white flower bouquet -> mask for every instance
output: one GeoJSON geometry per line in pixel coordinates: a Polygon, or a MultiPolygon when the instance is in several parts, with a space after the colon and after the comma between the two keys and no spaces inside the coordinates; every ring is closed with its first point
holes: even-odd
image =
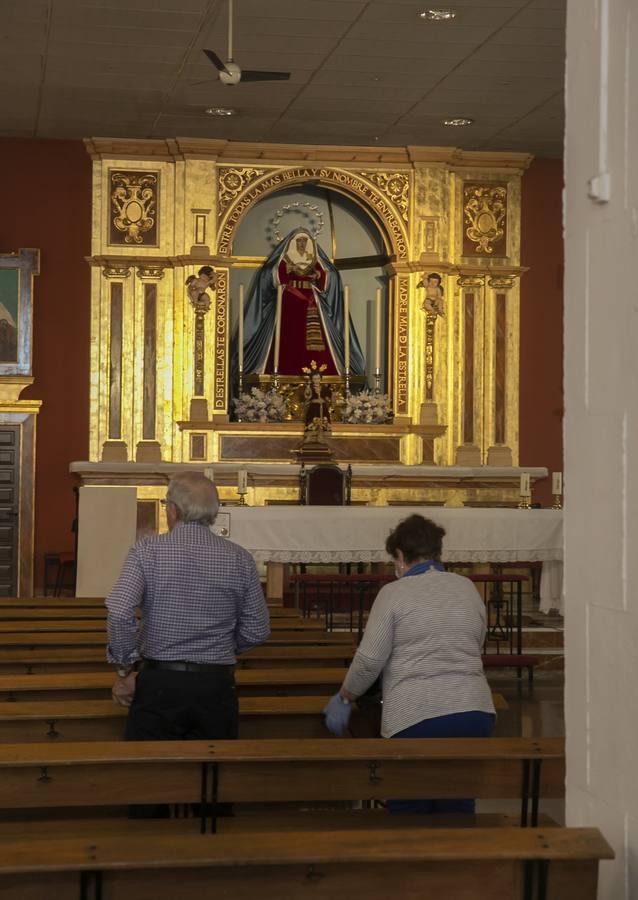
{"type": "Polygon", "coordinates": [[[392,420],[393,412],[390,399],[387,394],[378,394],[366,390],[356,394],[349,394],[346,398],[343,413],[343,422],[353,424],[383,424],[392,420]]]}
{"type": "Polygon", "coordinates": [[[233,400],[234,410],[238,420],[250,422],[280,422],[284,420],[288,411],[288,405],[286,399],[279,393],[273,389],[265,391],[253,386],[249,393],[243,393],[237,398],[233,400]]]}

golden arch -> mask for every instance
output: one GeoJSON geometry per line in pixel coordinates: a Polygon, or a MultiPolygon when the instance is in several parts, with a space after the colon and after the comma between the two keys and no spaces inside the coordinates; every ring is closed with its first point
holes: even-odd
{"type": "Polygon", "coordinates": [[[377,223],[388,250],[399,260],[406,260],[408,256],[408,240],[404,226],[396,214],[393,204],[370,182],[364,177],[347,170],[323,167],[296,167],[283,169],[274,169],[252,181],[237,197],[219,223],[217,253],[221,256],[229,256],[236,229],[247,212],[263,197],[282,189],[310,181],[330,187],[350,197],[363,206],[377,223]]]}

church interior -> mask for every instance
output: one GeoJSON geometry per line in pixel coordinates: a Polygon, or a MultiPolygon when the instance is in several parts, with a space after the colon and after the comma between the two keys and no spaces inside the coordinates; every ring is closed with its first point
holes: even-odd
{"type": "MultiPolygon", "coordinates": [[[[403,0],[27,0],[0,5],[2,44],[0,159],[4,215],[0,220],[0,762],[0,894],[10,900],[189,897],[344,898],[351,895],[530,900],[628,900],[637,890],[638,812],[630,762],[638,735],[627,723],[635,663],[633,583],[633,326],[630,276],[638,194],[632,177],[635,0],[453,0],[440,6],[403,0]],[[172,480],[191,473],[215,483],[220,504],[211,532],[220,545],[236,544],[254,560],[270,619],[270,636],[259,646],[235,649],[239,739],[131,740],[115,690],[111,603],[135,548],[171,539],[172,480]],[[349,697],[352,670],[369,649],[382,598],[416,582],[387,537],[416,514],[446,531],[424,581],[451,576],[469,585],[485,625],[476,656],[496,717],[491,733],[390,740],[392,659],[368,691],[349,697]],[[336,697],[348,707],[348,729],[331,733],[328,710],[336,697]],[[395,816],[393,804],[434,797],[429,813],[395,816]],[[137,816],[140,807],[167,809],[166,816],[137,816]]],[[[407,680],[428,667],[427,651],[410,657],[407,680]]],[[[138,611],[140,641],[148,638],[146,603],[138,611]]],[[[421,692],[434,696],[444,682],[423,678],[421,692]]]]}

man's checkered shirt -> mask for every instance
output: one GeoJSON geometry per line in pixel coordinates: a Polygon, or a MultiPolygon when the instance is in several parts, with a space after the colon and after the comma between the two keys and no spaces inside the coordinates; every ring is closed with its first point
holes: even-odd
{"type": "Polygon", "coordinates": [[[140,540],[131,548],[119,578],[105,602],[108,610],[108,637],[107,658],[109,662],[126,665],[142,658],[224,664],[234,664],[237,654],[266,640],[270,633],[269,618],[266,603],[253,559],[247,551],[235,544],[214,534],[206,525],[179,522],[172,532],[140,540]],[[136,621],[135,610],[140,607],[142,620],[136,621]]]}

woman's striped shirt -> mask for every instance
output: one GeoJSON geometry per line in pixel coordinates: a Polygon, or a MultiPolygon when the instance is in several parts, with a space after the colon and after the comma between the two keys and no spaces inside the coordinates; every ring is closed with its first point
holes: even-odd
{"type": "Polygon", "coordinates": [[[423,720],[456,713],[474,711],[495,713],[491,692],[483,671],[481,655],[486,629],[485,606],[472,582],[461,575],[431,569],[423,574],[403,578],[382,588],[374,602],[362,640],[344,682],[344,689],[356,696],[363,694],[381,673],[383,682],[382,735],[389,737],[423,720]]]}

